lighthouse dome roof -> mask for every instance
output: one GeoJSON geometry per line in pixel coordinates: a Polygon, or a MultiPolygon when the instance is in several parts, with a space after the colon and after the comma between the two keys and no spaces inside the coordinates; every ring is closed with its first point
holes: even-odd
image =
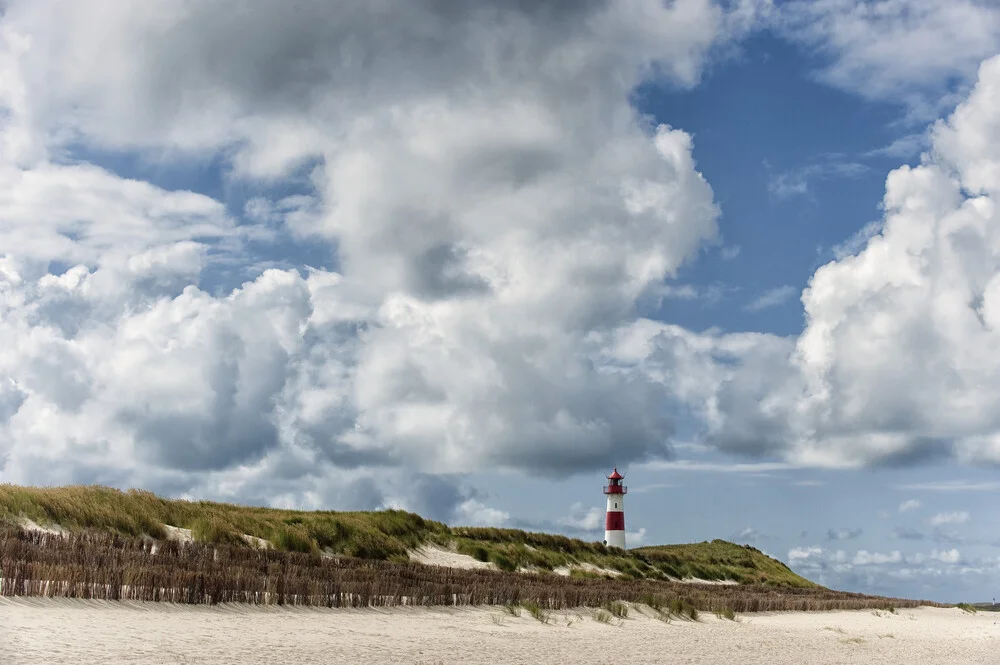
{"type": "Polygon", "coordinates": [[[618,472],[616,468],[615,468],[612,474],[606,477],[610,479],[618,480],[623,479],[623,476],[618,472]]]}

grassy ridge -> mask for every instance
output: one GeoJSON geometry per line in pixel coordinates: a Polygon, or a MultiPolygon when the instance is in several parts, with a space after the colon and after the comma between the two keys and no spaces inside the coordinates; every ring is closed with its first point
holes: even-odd
{"type": "Polygon", "coordinates": [[[295,511],[202,501],[169,500],[141,490],[123,491],[107,487],[79,486],[48,488],[23,487],[5,484],[0,486],[0,521],[14,524],[24,516],[42,525],[57,525],[72,530],[96,529],[113,531],[128,536],[148,536],[159,540],[167,537],[166,525],[190,529],[195,540],[204,543],[246,545],[243,534],[263,539],[281,551],[307,552],[323,550],[347,556],[383,560],[406,557],[409,550],[425,542],[436,542],[447,535],[448,529],[444,524],[424,519],[418,515],[396,510],[369,512],[295,511]]]}
{"type": "Polygon", "coordinates": [[[722,540],[693,544],[668,545],[637,548],[631,552],[637,556],[645,558],[649,563],[673,578],[685,578],[690,577],[711,580],[732,580],[747,584],[757,584],[806,587],[815,585],[794,573],[787,565],[762,553],[749,545],[741,546],[722,540]]]}
{"type": "Polygon", "coordinates": [[[215,545],[250,546],[243,535],[263,539],[280,551],[317,554],[321,552],[365,559],[402,562],[408,560],[410,551],[428,543],[451,547],[478,560],[491,562],[502,571],[528,570],[547,571],[569,566],[573,577],[606,577],[610,574],[627,579],[695,578],[795,588],[812,588],[817,586],[792,572],[785,565],[748,546],[739,546],[724,541],[623,550],[557,535],[494,528],[452,527],[399,510],[366,512],[298,511],[244,506],[213,502],[164,499],[146,491],[89,486],[46,488],[24,487],[0,484],[0,521],[16,525],[24,517],[43,525],[58,525],[71,531],[104,530],[132,537],[167,538],[166,525],[189,529],[197,542],[215,545]],[[589,563],[591,570],[580,569],[589,563]]]}

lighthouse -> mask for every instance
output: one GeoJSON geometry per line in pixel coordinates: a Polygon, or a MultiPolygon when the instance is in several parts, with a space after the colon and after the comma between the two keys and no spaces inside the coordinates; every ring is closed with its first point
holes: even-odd
{"type": "Polygon", "coordinates": [[[612,474],[607,477],[609,484],[605,486],[603,491],[607,498],[606,525],[604,544],[611,547],[625,548],[624,496],[627,492],[627,488],[621,484],[624,477],[615,468],[612,474]]]}

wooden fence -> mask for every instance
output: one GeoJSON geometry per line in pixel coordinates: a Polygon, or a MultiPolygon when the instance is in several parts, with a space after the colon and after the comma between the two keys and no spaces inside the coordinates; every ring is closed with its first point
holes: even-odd
{"type": "Polygon", "coordinates": [[[600,606],[613,601],[642,602],[652,599],[666,604],[677,598],[704,611],[728,609],[739,612],[852,609],[917,606],[928,602],[877,597],[820,589],[798,589],[760,586],[692,584],[646,580],[570,578],[554,574],[514,573],[480,569],[474,570],[346,558],[326,558],[313,555],[203,544],[145,540],[107,533],[51,534],[15,529],[0,530],[0,595],[172,602],[196,604],[237,603],[304,606],[353,607],[421,605],[503,605],[531,601],[546,609],[600,606]]]}

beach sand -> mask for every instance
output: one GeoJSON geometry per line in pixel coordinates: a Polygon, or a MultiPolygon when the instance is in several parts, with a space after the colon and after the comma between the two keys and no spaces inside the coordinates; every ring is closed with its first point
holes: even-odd
{"type": "Polygon", "coordinates": [[[590,610],[551,612],[551,622],[544,625],[524,612],[516,618],[497,608],[290,609],[242,606],[218,607],[49,599],[7,599],[0,599],[0,662],[4,665],[41,664],[140,663],[144,665],[214,663],[346,663],[479,664],[483,663],[668,664],[693,663],[795,665],[906,663],[954,665],[1000,663],[1000,628],[993,613],[967,614],[958,609],[921,608],[877,615],[871,611],[755,614],[740,616],[735,623],[704,612],[699,623],[675,620],[668,624],[631,609],[628,618],[607,624],[595,620],[590,610]]]}

